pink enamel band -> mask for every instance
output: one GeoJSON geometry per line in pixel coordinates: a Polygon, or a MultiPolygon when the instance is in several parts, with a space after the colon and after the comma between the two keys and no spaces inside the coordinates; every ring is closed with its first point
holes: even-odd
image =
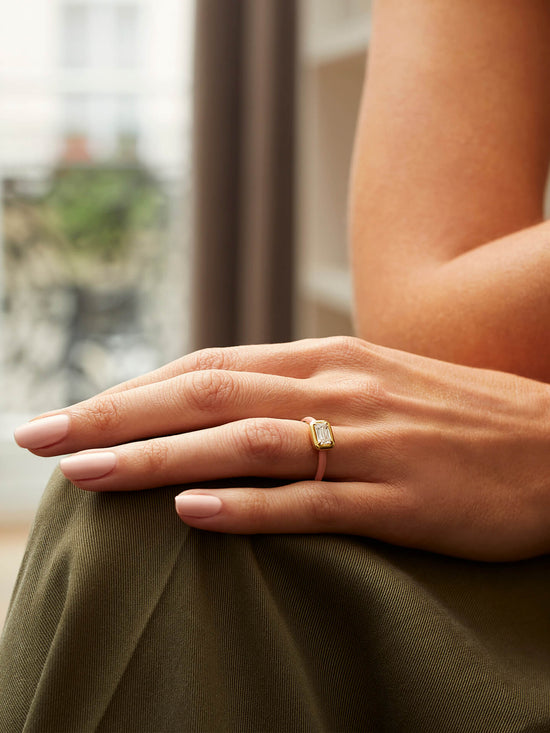
{"type": "Polygon", "coordinates": [[[310,435],[313,447],[318,451],[318,461],[316,473],[314,479],[316,481],[321,481],[325,473],[327,461],[326,451],[334,446],[334,439],[331,426],[326,420],[317,420],[313,417],[307,416],[302,419],[302,421],[308,423],[310,428],[310,435]]]}

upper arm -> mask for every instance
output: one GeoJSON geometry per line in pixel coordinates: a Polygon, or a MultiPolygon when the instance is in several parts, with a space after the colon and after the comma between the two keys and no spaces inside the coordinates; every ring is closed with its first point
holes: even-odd
{"type": "Polygon", "coordinates": [[[540,221],[550,148],[550,3],[546,0],[375,0],[372,41],[367,66],[367,77],[357,132],[350,194],[350,230],[359,315],[414,284],[415,274],[450,260],[475,247],[540,221]]]}

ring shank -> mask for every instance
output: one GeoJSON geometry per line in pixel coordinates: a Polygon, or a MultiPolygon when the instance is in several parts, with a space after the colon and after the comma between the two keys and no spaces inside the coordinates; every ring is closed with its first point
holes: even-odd
{"type": "Polygon", "coordinates": [[[318,463],[316,473],[314,479],[316,481],[321,481],[323,478],[326,469],[327,459],[326,453],[323,451],[318,451],[318,463]]]}
{"type": "Polygon", "coordinates": [[[334,443],[332,436],[332,432],[330,425],[327,421],[321,421],[309,416],[302,418],[302,421],[308,423],[310,426],[313,445],[318,453],[318,461],[316,473],[314,479],[316,481],[321,481],[325,473],[327,462],[326,449],[333,447],[334,443]],[[323,447],[321,447],[315,437],[313,426],[315,423],[320,424],[324,424],[328,426],[330,435],[331,436],[329,444],[323,447]]]}

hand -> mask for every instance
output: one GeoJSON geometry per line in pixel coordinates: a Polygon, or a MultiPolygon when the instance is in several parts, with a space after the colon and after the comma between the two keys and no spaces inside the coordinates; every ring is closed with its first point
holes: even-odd
{"type": "Polygon", "coordinates": [[[76,405],[41,417],[16,430],[16,442],[42,457],[86,450],[61,461],[62,472],[80,488],[95,491],[122,491],[240,476],[274,477],[288,484],[274,488],[191,489],[175,497],[178,514],[188,525],[207,530],[234,533],[342,533],[369,536],[393,543],[474,559],[509,560],[544,554],[550,550],[550,391],[548,385],[507,374],[459,366],[372,345],[358,339],[334,338],[278,345],[250,346],[200,351],[76,405]],[[309,426],[300,421],[306,414],[332,422],[336,445],[328,451],[325,480],[314,482],[318,455],[310,443],[309,426]]]}

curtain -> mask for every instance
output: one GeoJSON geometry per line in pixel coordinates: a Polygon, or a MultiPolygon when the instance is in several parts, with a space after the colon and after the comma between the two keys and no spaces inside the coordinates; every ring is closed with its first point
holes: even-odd
{"type": "Polygon", "coordinates": [[[195,66],[193,215],[194,219],[193,306],[192,340],[194,348],[289,340],[292,335],[295,68],[296,64],[296,0],[197,0],[195,66]]]}

